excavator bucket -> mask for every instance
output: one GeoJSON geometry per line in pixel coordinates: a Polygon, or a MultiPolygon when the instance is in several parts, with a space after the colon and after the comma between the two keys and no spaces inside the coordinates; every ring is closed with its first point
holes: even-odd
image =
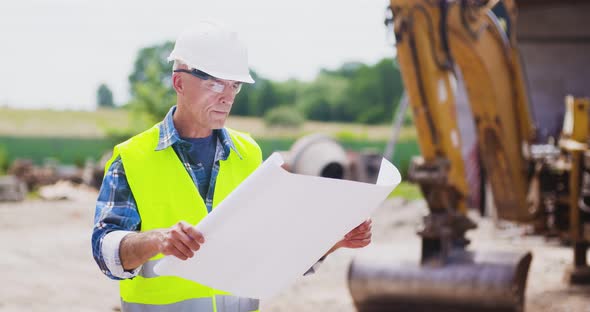
{"type": "Polygon", "coordinates": [[[438,266],[418,265],[419,264],[396,265],[389,260],[374,254],[363,254],[352,261],[348,275],[349,287],[355,306],[359,312],[434,311],[438,312],[495,311],[524,311],[524,295],[529,267],[532,257],[531,252],[515,253],[476,253],[464,252],[458,256],[451,257],[446,264],[438,266]]]}

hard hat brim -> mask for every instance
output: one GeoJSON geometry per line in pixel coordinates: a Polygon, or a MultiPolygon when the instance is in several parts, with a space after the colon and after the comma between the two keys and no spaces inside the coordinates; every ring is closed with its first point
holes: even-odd
{"type": "Polygon", "coordinates": [[[249,72],[248,73],[238,74],[224,73],[217,71],[211,70],[203,66],[198,66],[178,57],[174,55],[174,50],[167,59],[169,61],[180,61],[185,64],[190,68],[194,68],[204,72],[216,78],[224,80],[229,80],[252,84],[256,82],[251,76],[249,72]]]}
{"type": "Polygon", "coordinates": [[[252,84],[256,82],[254,80],[249,73],[241,75],[223,73],[207,70],[209,69],[201,68],[196,68],[216,78],[224,80],[229,80],[252,84]]]}

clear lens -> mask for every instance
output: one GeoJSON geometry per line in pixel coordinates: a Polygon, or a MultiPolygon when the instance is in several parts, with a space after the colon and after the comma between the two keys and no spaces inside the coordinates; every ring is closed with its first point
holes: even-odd
{"type": "Polygon", "coordinates": [[[208,86],[208,89],[214,92],[219,93],[223,93],[223,92],[225,88],[225,84],[219,82],[214,80],[210,80],[206,85],[208,86]]]}
{"type": "Polygon", "coordinates": [[[231,91],[232,89],[233,94],[237,94],[241,89],[241,87],[242,83],[238,82],[228,81],[224,81],[215,79],[211,79],[203,82],[206,88],[216,93],[222,93],[227,89],[225,88],[230,88],[231,91]]]}

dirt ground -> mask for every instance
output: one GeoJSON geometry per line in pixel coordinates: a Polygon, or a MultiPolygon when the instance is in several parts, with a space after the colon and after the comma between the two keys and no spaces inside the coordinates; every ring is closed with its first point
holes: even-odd
{"type": "MultiPolygon", "coordinates": [[[[0,259],[0,311],[115,311],[119,310],[118,288],[117,283],[103,276],[92,259],[90,243],[95,193],[84,193],[72,200],[54,201],[29,200],[21,203],[0,203],[0,243],[3,249],[0,259]]],[[[262,302],[262,311],[355,311],[347,288],[346,275],[349,263],[354,256],[363,253],[382,251],[401,256],[419,253],[419,241],[415,232],[426,209],[424,202],[418,201],[407,203],[400,199],[392,199],[384,203],[374,216],[374,243],[365,250],[341,250],[330,256],[315,275],[302,278],[275,298],[262,302]]],[[[519,230],[514,228],[498,230],[489,219],[479,220],[479,228],[471,234],[473,249],[489,249],[504,250],[527,249],[532,250],[534,255],[528,282],[526,311],[565,311],[569,312],[590,311],[590,287],[568,287],[563,281],[563,272],[571,261],[571,249],[538,237],[523,236],[519,230]]]]}

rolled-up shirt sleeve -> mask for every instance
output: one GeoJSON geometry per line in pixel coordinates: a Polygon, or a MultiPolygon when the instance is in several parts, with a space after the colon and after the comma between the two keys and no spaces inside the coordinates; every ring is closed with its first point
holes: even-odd
{"type": "Polygon", "coordinates": [[[133,270],[124,270],[120,260],[119,251],[121,240],[128,234],[134,232],[139,231],[141,220],[138,212],[136,203],[127,180],[121,159],[118,157],[113,161],[104,177],[97,201],[94,219],[94,226],[92,236],[92,250],[94,259],[103,273],[110,278],[117,280],[132,278],[138,274],[140,267],[133,270]]]}

